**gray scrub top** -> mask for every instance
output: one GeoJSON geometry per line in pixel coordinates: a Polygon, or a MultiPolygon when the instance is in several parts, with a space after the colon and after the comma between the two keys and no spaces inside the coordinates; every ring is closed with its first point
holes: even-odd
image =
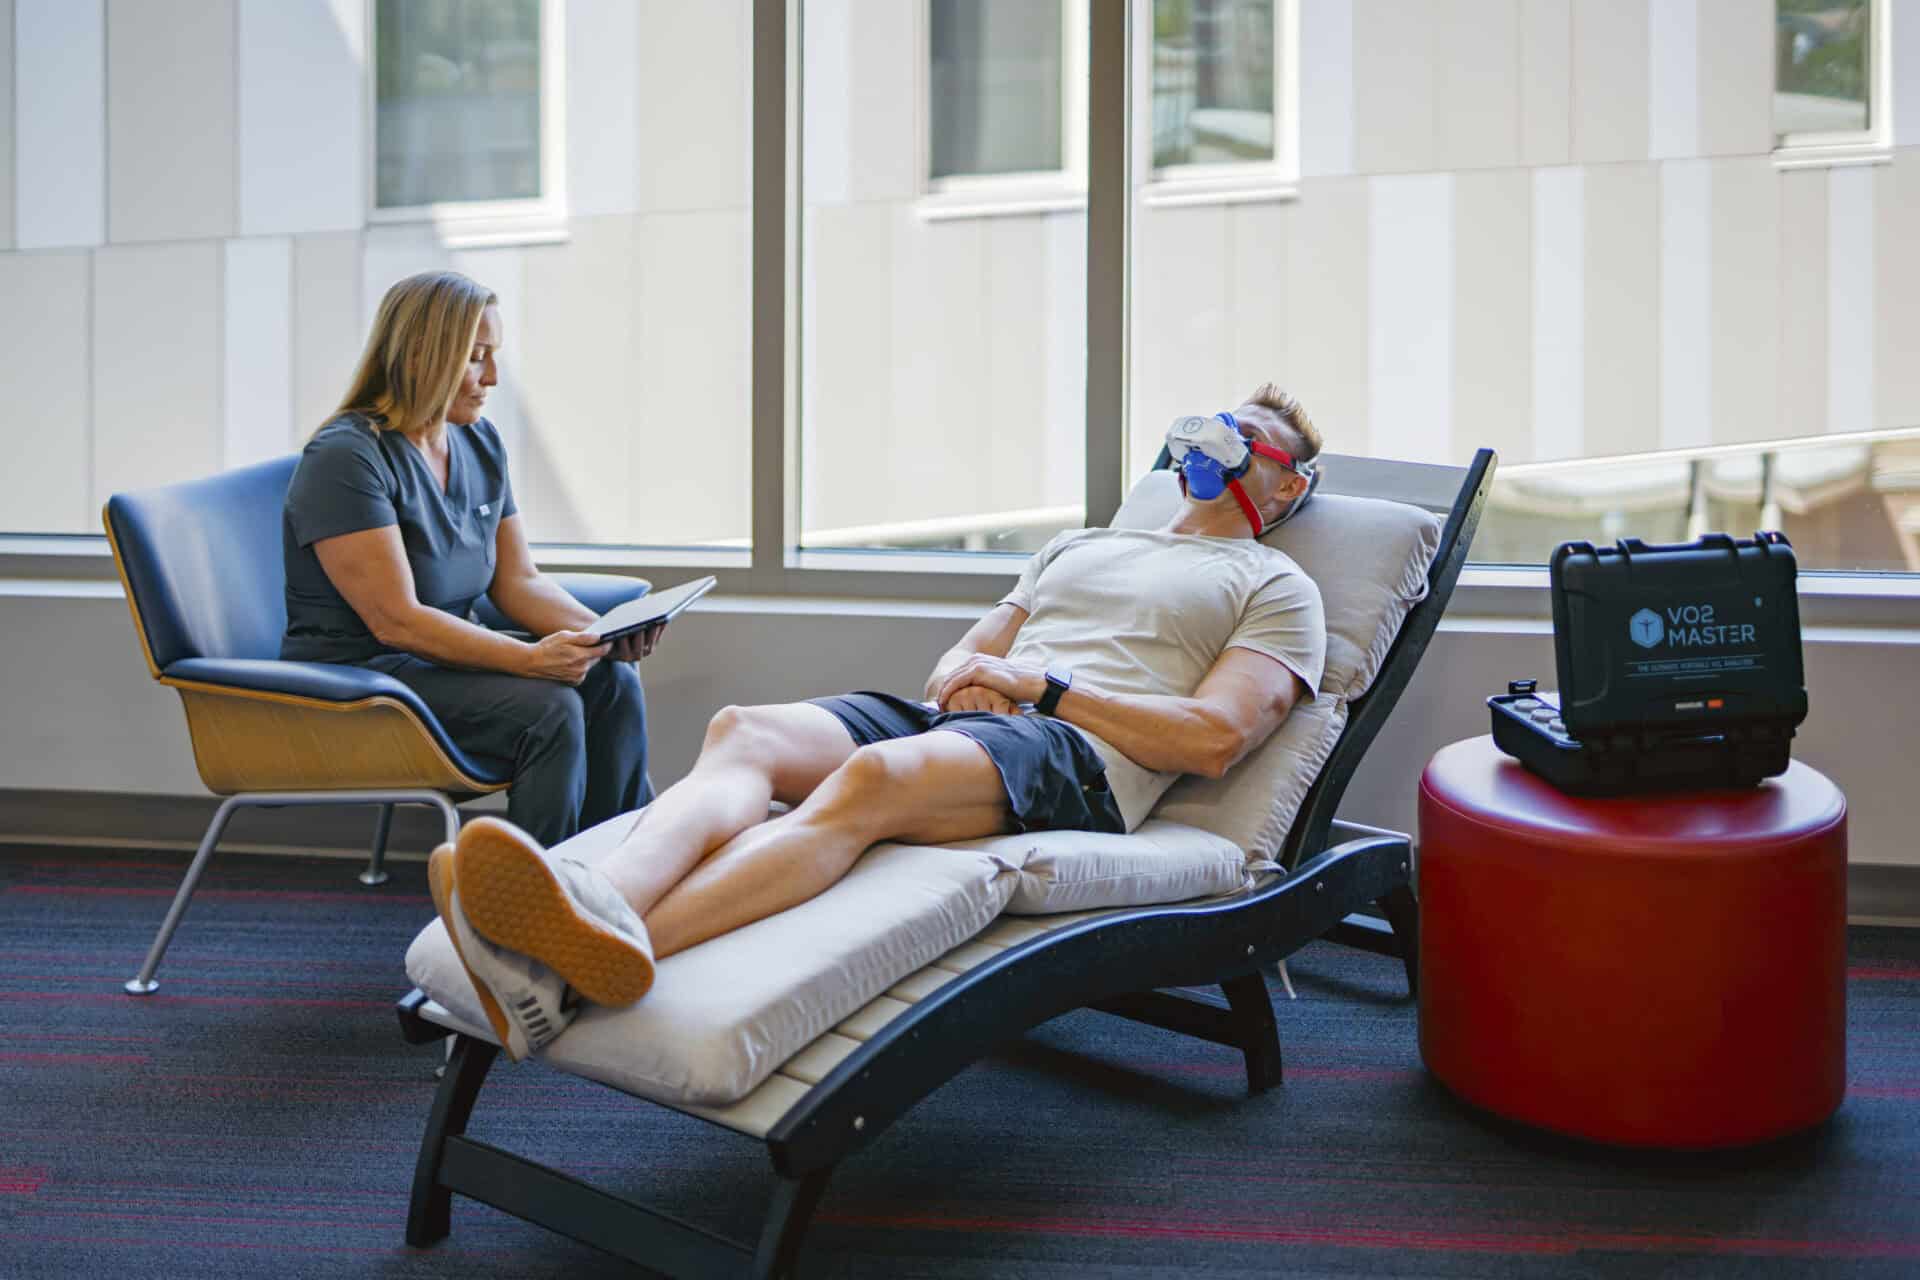
{"type": "Polygon", "coordinates": [[[423,455],[397,431],[375,431],[368,416],[349,412],[325,424],[305,447],[288,490],[283,519],[287,627],[280,651],[285,660],[351,663],[394,651],[380,643],[327,577],[312,544],[322,538],[398,524],[419,602],[468,619],[476,599],[488,590],[494,575],[496,535],[501,520],[516,513],[504,445],[490,421],[448,426],[449,466],[444,494],[423,455]]]}

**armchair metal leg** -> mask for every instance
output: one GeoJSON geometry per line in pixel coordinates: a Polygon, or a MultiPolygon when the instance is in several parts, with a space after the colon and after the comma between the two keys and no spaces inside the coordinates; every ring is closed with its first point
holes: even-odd
{"type": "Polygon", "coordinates": [[[384,859],[395,807],[392,803],[380,806],[368,867],[357,877],[363,885],[371,887],[383,884],[390,878],[384,868],[384,859]]]}
{"type": "Polygon", "coordinates": [[[447,842],[456,839],[460,823],[457,809],[445,794],[422,789],[396,789],[392,790],[289,793],[241,793],[227,797],[218,808],[187,871],[138,975],[124,984],[124,990],[133,995],[149,995],[159,986],[154,976],[203,871],[235,809],[242,807],[299,807],[375,804],[381,806],[371,866],[360,877],[364,884],[381,884],[387,877],[382,864],[394,806],[400,803],[431,805],[441,810],[447,842]]]}
{"type": "Polygon", "coordinates": [[[157,987],[154,974],[216,845],[235,808],[243,799],[238,796],[230,796],[221,804],[205,833],[194,858],[182,881],[160,929],[137,976],[124,984],[124,988],[130,995],[150,995],[157,987]]]}

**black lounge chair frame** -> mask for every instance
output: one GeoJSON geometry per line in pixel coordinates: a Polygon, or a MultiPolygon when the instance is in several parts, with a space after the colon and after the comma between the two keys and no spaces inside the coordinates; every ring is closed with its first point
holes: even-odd
{"type": "MultiPolygon", "coordinates": [[[[1003,951],[911,1006],[836,1066],[771,1128],[764,1138],[777,1178],[758,1242],[732,1241],[464,1134],[497,1045],[456,1033],[419,1153],[406,1230],[408,1244],[426,1248],[450,1233],[451,1196],[460,1193],[666,1275],[790,1276],[809,1220],[839,1162],[863,1149],[920,1100],[994,1047],[1060,1014],[1087,1007],[1240,1049],[1252,1094],[1280,1084],[1283,1060],[1263,970],[1321,936],[1403,959],[1411,992],[1417,988],[1417,928],[1409,836],[1338,823],[1333,816],[1352,775],[1404,690],[1433,635],[1463,566],[1491,484],[1495,455],[1482,448],[1464,470],[1341,459],[1343,489],[1351,488],[1351,467],[1387,476],[1420,473],[1460,478],[1429,573],[1429,594],[1408,614],[1371,688],[1351,704],[1348,724],[1304,801],[1277,860],[1284,870],[1276,879],[1228,899],[1123,910],[1052,930],[1003,951]],[[1170,988],[1219,985],[1226,1003],[1170,988]]],[[[411,1043],[441,1042],[449,1031],[422,1012],[428,998],[416,988],[397,1006],[403,1035],[411,1043]]]]}

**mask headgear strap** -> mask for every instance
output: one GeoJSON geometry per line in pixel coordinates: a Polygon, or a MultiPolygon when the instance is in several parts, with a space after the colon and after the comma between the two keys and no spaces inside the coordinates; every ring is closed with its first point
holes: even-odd
{"type": "MultiPolygon", "coordinates": [[[[1241,433],[1250,452],[1275,460],[1295,474],[1305,474],[1289,452],[1259,441],[1246,438],[1231,413],[1222,412],[1215,415],[1237,433],[1241,433]]],[[[1266,527],[1255,505],[1246,494],[1237,477],[1229,481],[1227,486],[1250,524],[1256,539],[1263,534],[1266,527]]],[[[1287,514],[1298,508],[1300,499],[1296,501],[1287,514]]]]}

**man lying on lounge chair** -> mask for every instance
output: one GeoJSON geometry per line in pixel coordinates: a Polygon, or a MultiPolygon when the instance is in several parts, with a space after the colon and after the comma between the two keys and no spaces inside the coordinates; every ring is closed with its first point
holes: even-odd
{"type": "Polygon", "coordinates": [[[1321,438],[1293,396],[1267,383],[1234,413],[1178,419],[1167,433],[1185,500],[1163,529],[1083,529],[1060,534],[1029,562],[1014,589],[939,660],[920,703],[870,691],[786,705],[723,709],[713,717],[695,768],[644,810],[618,849],[592,866],[550,855],[510,823],[477,817],[429,862],[433,899],[498,1039],[515,1060],[544,1048],[571,1020],[578,998],[620,1007],[650,989],[656,960],[806,901],[836,883],[875,842],[948,843],[1015,831],[1066,829],[1131,832],[1180,774],[1223,775],[1318,690],[1326,641],[1319,590],[1286,555],[1257,541],[1258,533],[1297,511],[1308,496],[1321,438]],[[793,808],[768,819],[771,800],[793,808]]]}

